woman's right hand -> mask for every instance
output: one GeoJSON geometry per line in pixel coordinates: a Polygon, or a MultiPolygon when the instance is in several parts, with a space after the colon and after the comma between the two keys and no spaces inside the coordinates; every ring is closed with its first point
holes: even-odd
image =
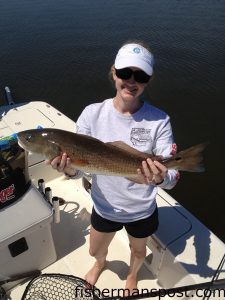
{"type": "Polygon", "coordinates": [[[72,167],[70,158],[68,157],[66,153],[63,153],[62,156],[58,156],[51,160],[47,160],[44,162],[48,165],[51,165],[53,169],[57,170],[58,172],[62,172],[67,174],[71,176],[74,176],[76,174],[76,170],[72,167]]]}

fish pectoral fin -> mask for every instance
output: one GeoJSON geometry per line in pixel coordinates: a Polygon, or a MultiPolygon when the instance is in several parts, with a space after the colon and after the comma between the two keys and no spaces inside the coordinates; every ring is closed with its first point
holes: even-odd
{"type": "Polygon", "coordinates": [[[74,161],[73,159],[73,164],[77,166],[85,166],[89,164],[90,163],[86,160],[82,159],[75,159],[74,161]]]}
{"type": "Polygon", "coordinates": [[[121,141],[115,141],[113,142],[112,142],[105,143],[121,149],[131,154],[140,158],[143,158],[144,160],[150,157],[150,158],[154,156],[152,155],[151,154],[142,152],[136,149],[121,141]]]}
{"type": "Polygon", "coordinates": [[[54,155],[57,156],[61,154],[62,152],[62,150],[59,144],[54,141],[55,140],[48,139],[48,141],[51,146],[51,149],[53,153],[54,151],[54,155]]]}

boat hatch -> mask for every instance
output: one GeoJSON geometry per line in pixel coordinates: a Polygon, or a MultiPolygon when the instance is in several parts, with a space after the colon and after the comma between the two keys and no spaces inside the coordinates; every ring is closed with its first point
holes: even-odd
{"type": "Polygon", "coordinates": [[[158,195],[157,199],[157,203],[159,211],[159,226],[157,231],[155,232],[154,237],[160,244],[163,249],[164,249],[168,248],[171,244],[183,236],[190,230],[191,230],[191,223],[187,217],[178,210],[178,207],[172,205],[166,201],[163,197],[158,195]]]}
{"type": "Polygon", "coordinates": [[[3,121],[1,122],[0,123],[0,138],[2,138],[12,135],[14,132],[8,127],[7,126],[3,121]]]}
{"type": "MultiPolygon", "coordinates": [[[[179,211],[179,207],[174,203],[170,203],[164,196],[164,191],[162,190],[157,196],[157,202],[159,214],[159,226],[157,230],[148,240],[147,244],[151,251],[151,253],[146,259],[146,265],[156,277],[160,278],[160,272],[166,268],[162,267],[166,264],[169,269],[172,268],[176,255],[175,251],[174,253],[173,246],[177,243],[185,243],[187,233],[191,230],[192,226],[191,221],[183,214],[179,211]],[[167,260],[167,255],[171,256],[171,260],[167,260]]],[[[184,270],[179,271],[177,273],[179,278],[181,273],[184,273],[184,270]]],[[[166,283],[161,280],[162,286],[166,283]]]]}
{"type": "Polygon", "coordinates": [[[13,110],[13,113],[9,112],[7,114],[4,118],[4,121],[7,125],[13,132],[17,132],[21,131],[26,130],[29,128],[37,128],[38,126],[45,127],[52,127],[54,126],[54,122],[53,122],[40,111],[34,108],[27,108],[25,109],[17,110],[13,110]]]}

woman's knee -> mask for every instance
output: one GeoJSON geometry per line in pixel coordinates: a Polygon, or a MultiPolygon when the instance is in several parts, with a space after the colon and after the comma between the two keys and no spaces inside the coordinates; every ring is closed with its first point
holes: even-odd
{"type": "Polygon", "coordinates": [[[141,249],[135,248],[131,246],[130,247],[132,255],[136,257],[137,258],[144,258],[146,255],[146,247],[145,247],[141,249]]]}
{"type": "Polygon", "coordinates": [[[89,254],[95,258],[102,257],[106,256],[108,251],[108,247],[112,240],[115,234],[115,232],[110,233],[100,232],[96,231],[92,226],[90,233],[90,241],[89,254]]]}
{"type": "Polygon", "coordinates": [[[103,249],[99,248],[101,249],[98,248],[98,249],[90,247],[89,250],[90,257],[91,256],[97,258],[106,257],[108,252],[108,250],[107,249],[103,249]]]}

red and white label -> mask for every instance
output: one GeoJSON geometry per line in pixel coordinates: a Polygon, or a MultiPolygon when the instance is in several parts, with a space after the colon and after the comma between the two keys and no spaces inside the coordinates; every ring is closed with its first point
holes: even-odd
{"type": "Polygon", "coordinates": [[[0,191],[0,203],[5,203],[5,202],[10,200],[14,198],[15,198],[14,192],[15,188],[14,184],[11,184],[10,186],[0,191]]]}
{"type": "Polygon", "coordinates": [[[177,146],[174,142],[172,145],[171,155],[174,156],[176,154],[177,150],[177,146]]]}

